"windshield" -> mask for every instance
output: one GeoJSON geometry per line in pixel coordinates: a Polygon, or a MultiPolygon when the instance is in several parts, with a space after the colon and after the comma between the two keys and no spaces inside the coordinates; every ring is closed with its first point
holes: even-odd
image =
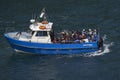
{"type": "Polygon", "coordinates": [[[48,36],[47,31],[38,31],[36,35],[37,36],[48,36]]]}

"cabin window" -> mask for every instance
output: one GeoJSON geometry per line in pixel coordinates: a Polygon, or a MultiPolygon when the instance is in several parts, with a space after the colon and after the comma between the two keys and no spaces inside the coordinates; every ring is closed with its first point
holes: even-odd
{"type": "Polygon", "coordinates": [[[38,31],[36,35],[37,36],[48,36],[47,33],[47,31],[38,31]]]}

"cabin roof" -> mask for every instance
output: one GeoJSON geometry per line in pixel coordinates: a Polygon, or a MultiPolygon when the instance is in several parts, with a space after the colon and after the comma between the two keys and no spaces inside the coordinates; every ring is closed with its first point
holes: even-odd
{"type": "Polygon", "coordinates": [[[32,24],[28,27],[33,31],[51,31],[53,23],[51,22],[46,23],[44,22],[45,23],[41,22],[36,22],[32,24]]]}

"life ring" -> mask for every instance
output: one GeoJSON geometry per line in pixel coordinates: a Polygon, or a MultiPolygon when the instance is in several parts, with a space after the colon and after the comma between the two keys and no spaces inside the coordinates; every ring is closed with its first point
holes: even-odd
{"type": "Polygon", "coordinates": [[[48,24],[48,21],[43,21],[40,23],[44,24],[48,24]]]}
{"type": "Polygon", "coordinates": [[[43,29],[42,30],[47,28],[45,27],[47,26],[40,26],[39,29],[43,29]]]}

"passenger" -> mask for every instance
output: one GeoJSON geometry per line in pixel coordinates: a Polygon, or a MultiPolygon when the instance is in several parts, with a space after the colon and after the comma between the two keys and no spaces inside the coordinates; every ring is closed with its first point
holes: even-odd
{"type": "Polygon", "coordinates": [[[98,37],[96,29],[95,28],[93,32],[90,28],[88,31],[88,33],[84,28],[81,32],[79,31],[62,31],[61,33],[62,37],[58,39],[55,39],[54,42],[57,43],[61,43],[59,42],[66,43],[71,42],[72,41],[76,43],[89,42],[97,41],[98,39],[98,37]]]}
{"type": "Polygon", "coordinates": [[[103,48],[103,40],[100,36],[99,43],[98,47],[99,45],[99,50],[102,46],[103,48]]]}
{"type": "Polygon", "coordinates": [[[89,35],[88,35],[86,37],[90,43],[91,36],[89,35]]]}
{"type": "Polygon", "coordinates": [[[94,36],[92,34],[90,41],[93,42],[94,40],[94,36]]]}
{"type": "Polygon", "coordinates": [[[96,34],[92,35],[94,36],[94,41],[97,41],[98,39],[98,35],[96,34]]]}
{"type": "Polygon", "coordinates": [[[72,40],[75,40],[75,33],[77,32],[73,31],[71,37],[72,35],[72,40]]]}
{"type": "Polygon", "coordinates": [[[96,29],[94,29],[93,34],[94,35],[98,34],[97,33],[96,29]]]}
{"type": "Polygon", "coordinates": [[[82,34],[86,34],[86,30],[84,28],[82,31],[82,34]]]}
{"type": "Polygon", "coordinates": [[[82,34],[83,39],[86,39],[86,34],[82,34]]]}
{"type": "Polygon", "coordinates": [[[69,38],[65,38],[65,43],[66,43],[70,42],[70,38],[68,37],[69,38]]]}
{"type": "Polygon", "coordinates": [[[86,38],[82,40],[84,41],[83,42],[87,43],[88,42],[90,41],[86,38]]]}
{"type": "Polygon", "coordinates": [[[66,42],[64,38],[62,38],[61,41],[61,43],[65,43],[66,42]]]}
{"type": "Polygon", "coordinates": [[[60,33],[62,34],[62,38],[65,38],[66,33],[64,31],[60,33]]]}
{"type": "Polygon", "coordinates": [[[65,36],[67,38],[71,37],[70,36],[68,32],[67,32],[65,36]]]}
{"type": "Polygon", "coordinates": [[[76,32],[75,35],[75,40],[79,39],[79,36],[76,32]]]}
{"type": "Polygon", "coordinates": [[[81,35],[79,35],[79,40],[82,40],[83,38],[83,36],[81,35]]]}
{"type": "Polygon", "coordinates": [[[55,38],[54,37],[53,43],[57,43],[57,39],[55,38]]]}
{"type": "Polygon", "coordinates": [[[54,31],[53,29],[50,33],[51,41],[53,41],[55,36],[54,31]]]}
{"type": "Polygon", "coordinates": [[[88,31],[88,35],[92,35],[92,30],[90,28],[88,31]]]}
{"type": "Polygon", "coordinates": [[[69,39],[70,38],[68,33],[67,32],[64,38],[64,39],[66,43],[69,39]]]}
{"type": "Polygon", "coordinates": [[[73,40],[72,32],[70,33],[69,34],[70,41],[74,41],[73,40]]]}

